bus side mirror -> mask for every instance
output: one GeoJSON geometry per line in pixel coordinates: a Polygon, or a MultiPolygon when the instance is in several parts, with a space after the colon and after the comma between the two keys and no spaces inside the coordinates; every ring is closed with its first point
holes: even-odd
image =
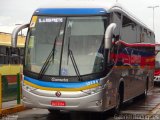
{"type": "Polygon", "coordinates": [[[21,30],[26,28],[29,27],[29,24],[23,24],[25,25],[21,25],[15,28],[12,33],[11,39],[11,43],[12,47],[16,48],[17,46],[17,42],[18,34],[21,30]]]}
{"type": "Polygon", "coordinates": [[[114,31],[116,27],[116,23],[111,23],[107,28],[105,34],[105,49],[110,49],[112,45],[112,38],[114,31]]]}

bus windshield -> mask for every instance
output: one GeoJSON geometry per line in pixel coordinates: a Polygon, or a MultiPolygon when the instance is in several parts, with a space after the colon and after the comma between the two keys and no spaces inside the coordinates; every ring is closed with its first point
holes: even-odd
{"type": "Polygon", "coordinates": [[[104,36],[106,28],[108,24],[108,17],[100,16],[93,16],[85,17],[87,16],[79,17],[61,17],[37,16],[33,16],[27,38],[26,48],[25,55],[25,61],[24,70],[31,71],[38,74],[42,71],[44,75],[61,76],[73,76],[90,74],[104,71],[104,60],[105,56],[104,51],[104,36]]]}

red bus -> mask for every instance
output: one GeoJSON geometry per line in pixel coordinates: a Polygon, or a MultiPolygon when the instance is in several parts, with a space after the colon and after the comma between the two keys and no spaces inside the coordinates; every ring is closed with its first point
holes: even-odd
{"type": "Polygon", "coordinates": [[[154,80],[155,82],[159,82],[160,80],[160,44],[156,44],[155,47],[155,55],[156,53],[155,62],[155,67],[154,80]]]}

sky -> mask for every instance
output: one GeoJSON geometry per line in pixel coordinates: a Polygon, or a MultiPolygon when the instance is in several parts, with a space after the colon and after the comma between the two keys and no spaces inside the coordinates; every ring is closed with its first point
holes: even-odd
{"type": "MultiPolygon", "coordinates": [[[[35,10],[36,9],[41,6],[48,3],[48,2],[51,3],[52,1],[53,5],[55,0],[0,0],[0,32],[4,32],[11,33],[14,27],[18,24],[22,24],[29,23],[30,20],[32,15],[35,10]]],[[[156,42],[160,43],[160,13],[160,0],[106,0],[114,3],[117,1],[128,10],[138,18],[151,29],[153,30],[153,9],[151,8],[147,8],[150,6],[159,6],[159,7],[155,8],[154,13],[154,29],[156,38],[156,42]]],[[[101,0],[99,0],[100,3],[101,0]]]]}

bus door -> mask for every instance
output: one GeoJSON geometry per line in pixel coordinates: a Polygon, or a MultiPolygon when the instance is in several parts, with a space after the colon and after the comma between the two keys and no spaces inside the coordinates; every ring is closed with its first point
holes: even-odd
{"type": "Polygon", "coordinates": [[[132,68],[130,73],[132,77],[132,85],[135,87],[132,87],[133,89],[132,93],[133,91],[133,96],[135,96],[139,94],[141,90],[142,92],[143,88],[143,83],[144,85],[143,77],[142,73],[143,73],[140,65],[141,61],[140,51],[139,51],[135,49],[133,49],[131,55],[131,62],[132,68]]]}

